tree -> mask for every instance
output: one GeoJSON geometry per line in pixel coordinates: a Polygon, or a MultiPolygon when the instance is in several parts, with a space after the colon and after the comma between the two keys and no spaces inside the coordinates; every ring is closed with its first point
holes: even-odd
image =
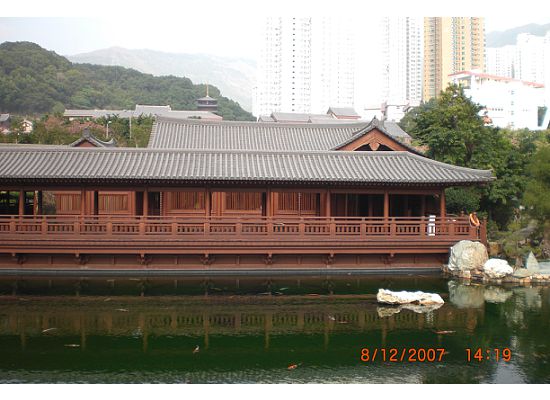
{"type": "Polygon", "coordinates": [[[465,95],[462,87],[455,85],[449,85],[431,107],[427,107],[418,113],[414,121],[416,126],[412,131],[414,135],[421,143],[429,146],[428,156],[437,160],[457,165],[466,166],[470,164],[477,149],[483,142],[486,131],[483,120],[478,114],[482,107],[470,101],[465,95]]]}
{"type": "MultiPolygon", "coordinates": [[[[22,42],[0,44],[0,109],[12,113],[50,113],[59,114],[64,108],[105,109],[131,109],[137,104],[170,104],[175,110],[196,110],[196,99],[204,96],[205,90],[204,85],[194,85],[189,79],[171,76],[163,76],[157,77],[130,69],[117,66],[105,66],[86,64],[73,64],[68,60],[33,43],[22,42]]],[[[239,104],[221,95],[217,88],[210,86],[210,94],[218,99],[219,112],[225,119],[254,120],[253,115],[242,109],[239,104]]]]}
{"type": "Polygon", "coordinates": [[[454,212],[463,211],[469,212],[475,211],[474,207],[479,206],[478,210],[497,223],[501,230],[505,228],[519,206],[525,186],[524,170],[530,153],[534,148],[524,133],[515,135],[507,131],[485,125],[483,119],[479,114],[482,107],[466,97],[462,87],[451,84],[430,106],[425,106],[417,111],[409,123],[413,126],[412,134],[422,144],[428,146],[427,156],[443,162],[465,167],[492,170],[497,179],[483,188],[456,188],[447,190],[447,195],[450,201],[450,210],[454,212]]]}
{"type": "Polygon", "coordinates": [[[530,176],[527,186],[524,198],[525,203],[532,215],[541,221],[549,223],[550,219],[550,146],[546,145],[540,147],[532,159],[528,166],[528,172],[530,176]]]}

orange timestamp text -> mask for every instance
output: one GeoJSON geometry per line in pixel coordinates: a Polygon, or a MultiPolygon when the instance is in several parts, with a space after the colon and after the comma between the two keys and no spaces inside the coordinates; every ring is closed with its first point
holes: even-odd
{"type": "Polygon", "coordinates": [[[404,348],[400,349],[396,348],[362,348],[360,358],[362,362],[373,362],[377,361],[384,362],[391,362],[395,363],[402,362],[414,363],[419,362],[442,362],[447,351],[443,348],[404,348]]]}

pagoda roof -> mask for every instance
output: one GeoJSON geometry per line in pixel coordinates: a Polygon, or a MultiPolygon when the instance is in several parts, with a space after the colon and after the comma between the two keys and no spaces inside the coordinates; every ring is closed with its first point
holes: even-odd
{"type": "Polygon", "coordinates": [[[0,147],[0,181],[3,185],[36,183],[62,185],[103,184],[107,185],[156,184],[161,185],[232,184],[251,185],[272,184],[310,186],[338,185],[343,186],[450,186],[486,183],[494,179],[491,170],[478,170],[455,166],[436,161],[405,151],[350,152],[346,151],[258,151],[252,152],[245,150],[205,150],[110,148],[84,148],[0,147]]]}
{"type": "Polygon", "coordinates": [[[159,117],[153,126],[148,148],[183,149],[223,150],[276,151],[317,151],[336,150],[376,129],[402,145],[412,152],[421,154],[418,150],[402,142],[404,136],[394,136],[395,129],[387,129],[383,122],[377,120],[339,123],[326,122],[314,124],[310,123],[293,123],[226,121],[217,122],[194,120],[187,120],[159,117]]]}

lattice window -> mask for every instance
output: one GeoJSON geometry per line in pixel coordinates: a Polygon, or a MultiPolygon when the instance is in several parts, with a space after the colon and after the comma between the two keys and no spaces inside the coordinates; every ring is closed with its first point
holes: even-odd
{"type": "Polygon", "coordinates": [[[81,193],[75,194],[57,194],[56,192],[55,197],[56,209],[57,213],[61,214],[68,213],[79,213],[81,205],[81,193]]]}
{"type": "Polygon", "coordinates": [[[129,210],[128,194],[98,194],[98,211],[106,213],[127,211],[129,210]]]}
{"type": "Polygon", "coordinates": [[[317,210],[317,193],[299,193],[281,192],[278,196],[278,206],[279,210],[288,212],[305,213],[315,213],[317,210]]]}
{"type": "Polygon", "coordinates": [[[226,192],[226,210],[260,210],[262,206],[262,198],[261,193],[247,192],[226,192]]]}
{"type": "Polygon", "coordinates": [[[175,210],[199,210],[205,208],[205,192],[170,192],[170,209],[175,210]]]}

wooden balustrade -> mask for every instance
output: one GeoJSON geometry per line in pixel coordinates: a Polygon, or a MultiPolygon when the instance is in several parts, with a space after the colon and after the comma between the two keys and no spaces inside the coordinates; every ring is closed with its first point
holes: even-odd
{"type": "Polygon", "coordinates": [[[298,218],[238,217],[206,217],[146,216],[113,216],[49,215],[47,216],[0,216],[0,237],[4,235],[24,235],[28,236],[37,235],[51,239],[52,237],[99,238],[103,236],[153,239],[157,236],[161,241],[166,235],[183,239],[187,238],[216,239],[246,238],[252,240],[271,240],[280,237],[296,236],[297,240],[312,240],[341,238],[345,240],[351,239],[362,240],[376,239],[421,238],[428,240],[435,238],[449,238],[482,240],[485,233],[484,220],[481,227],[471,226],[467,216],[436,218],[427,219],[423,217],[304,217],[298,218]]]}

